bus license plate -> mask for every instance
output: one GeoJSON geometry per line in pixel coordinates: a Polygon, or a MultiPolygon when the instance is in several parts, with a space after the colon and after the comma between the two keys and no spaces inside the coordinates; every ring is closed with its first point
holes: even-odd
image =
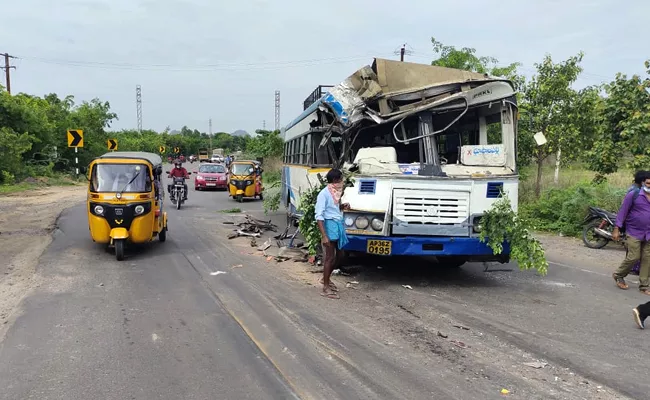
{"type": "Polygon", "coordinates": [[[367,240],[367,253],[377,255],[391,255],[392,249],[392,242],[384,240],[367,240]]]}

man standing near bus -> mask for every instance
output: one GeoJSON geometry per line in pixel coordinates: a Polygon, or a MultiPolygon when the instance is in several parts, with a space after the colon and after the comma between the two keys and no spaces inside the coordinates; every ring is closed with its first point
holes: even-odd
{"type": "Polygon", "coordinates": [[[323,285],[322,294],[320,295],[333,299],[339,299],[338,288],[330,281],[331,275],[335,267],[339,263],[342,253],[341,249],[348,243],[348,240],[343,223],[343,210],[349,209],[349,203],[341,204],[341,199],[344,189],[343,175],[341,171],[337,169],[332,169],[326,174],[327,186],[318,194],[315,210],[315,216],[321,235],[321,240],[323,251],[323,276],[319,282],[323,285]]]}

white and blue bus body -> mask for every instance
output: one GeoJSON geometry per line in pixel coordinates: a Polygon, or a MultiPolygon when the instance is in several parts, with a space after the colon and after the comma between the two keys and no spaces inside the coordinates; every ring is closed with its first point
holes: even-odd
{"type": "MultiPolygon", "coordinates": [[[[344,221],[349,241],[343,250],[387,256],[433,256],[459,265],[468,261],[509,261],[510,250],[506,242],[501,255],[494,255],[492,249],[479,240],[481,217],[501,195],[507,196],[516,212],[518,193],[518,176],[515,165],[517,108],[512,86],[508,81],[486,82],[471,93],[487,93],[484,100],[476,100],[465,106],[463,113],[452,110],[438,111],[434,118],[443,127],[460,115],[451,126],[435,135],[435,145],[440,163],[439,174],[420,174],[422,166],[422,147],[416,134],[408,134],[409,127],[404,128],[404,138],[417,137],[399,142],[395,124],[376,125],[360,133],[351,148],[347,166],[355,166],[354,186],[346,188],[343,199],[352,208],[344,213],[344,221]]],[[[326,147],[319,146],[330,123],[323,118],[323,95],[319,99],[306,106],[304,111],[282,131],[285,145],[282,175],[282,200],[289,213],[299,216],[300,196],[307,188],[318,184],[318,174],[324,176],[334,163],[326,147]]],[[[342,138],[331,135],[332,148],[340,150],[342,138]]],[[[418,121],[414,121],[411,130],[415,132],[418,121]]]]}

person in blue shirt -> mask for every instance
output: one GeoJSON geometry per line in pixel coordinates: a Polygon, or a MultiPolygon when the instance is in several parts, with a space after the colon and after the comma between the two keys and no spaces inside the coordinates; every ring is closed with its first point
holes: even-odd
{"type": "Polygon", "coordinates": [[[343,221],[343,210],[349,209],[349,203],[342,204],[341,201],[344,189],[343,175],[341,171],[337,169],[332,169],[326,174],[327,186],[318,194],[315,210],[315,216],[321,235],[321,239],[323,250],[323,276],[320,282],[323,286],[321,295],[330,298],[335,299],[339,298],[337,288],[330,280],[331,275],[335,267],[340,260],[341,250],[348,242],[343,221]]]}

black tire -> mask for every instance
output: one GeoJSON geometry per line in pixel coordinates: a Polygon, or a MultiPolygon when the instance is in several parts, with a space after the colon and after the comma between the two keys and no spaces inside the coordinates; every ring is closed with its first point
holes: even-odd
{"type": "Polygon", "coordinates": [[[165,242],[166,240],[166,236],[167,228],[165,227],[163,227],[161,231],[158,233],[158,237],[160,242],[165,242]]]}
{"type": "Polygon", "coordinates": [[[261,192],[259,195],[259,200],[262,200],[263,202],[263,195],[261,192]]]}
{"type": "Polygon", "coordinates": [[[600,249],[606,246],[609,241],[609,239],[599,236],[594,233],[594,229],[600,226],[601,222],[600,220],[594,220],[588,224],[584,227],[582,236],[583,242],[586,247],[594,249],[600,249]]]}
{"type": "Polygon", "coordinates": [[[439,266],[443,267],[447,269],[452,269],[459,268],[467,262],[467,259],[463,257],[449,256],[441,256],[436,258],[438,262],[439,266]]]}
{"type": "Polygon", "coordinates": [[[240,203],[243,203],[243,195],[236,195],[235,198],[236,201],[240,203]]]}
{"type": "Polygon", "coordinates": [[[124,253],[125,241],[124,239],[114,240],[115,252],[115,254],[117,261],[123,261],[124,259],[124,253]]]}

